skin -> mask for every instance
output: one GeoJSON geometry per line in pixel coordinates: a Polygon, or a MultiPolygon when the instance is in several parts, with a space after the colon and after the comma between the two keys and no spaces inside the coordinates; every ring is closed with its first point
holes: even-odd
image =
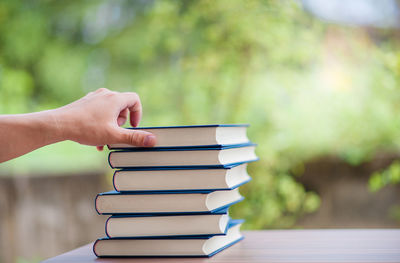
{"type": "Polygon", "coordinates": [[[122,143],[145,147],[151,147],[155,145],[156,139],[154,135],[148,132],[136,130],[129,130],[120,127],[129,119],[132,126],[135,127],[139,124],[142,114],[142,108],[139,96],[135,93],[127,92],[121,93],[102,88],[94,92],[91,92],[84,97],[65,106],[56,109],[39,112],[25,114],[7,115],[0,115],[0,163],[17,157],[44,146],[62,141],[69,140],[85,145],[96,146],[98,150],[103,150],[104,145],[118,143],[122,143]]]}

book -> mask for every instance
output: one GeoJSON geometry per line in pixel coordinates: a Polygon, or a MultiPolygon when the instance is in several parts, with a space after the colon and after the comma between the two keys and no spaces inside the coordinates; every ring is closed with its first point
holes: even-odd
{"type": "Polygon", "coordinates": [[[205,213],[210,213],[221,210],[229,206],[242,200],[243,198],[240,194],[237,187],[236,189],[224,191],[217,191],[206,193],[191,192],[169,194],[165,193],[124,193],[113,191],[98,194],[95,200],[95,205],[96,211],[100,214],[160,214],[195,213],[200,214],[205,213]]]}
{"type": "Polygon", "coordinates": [[[108,218],[106,222],[106,235],[110,238],[148,237],[198,236],[213,235],[222,235],[226,233],[230,219],[227,213],[217,214],[201,215],[178,215],[156,216],[117,216],[115,215],[108,218]]]}
{"type": "Polygon", "coordinates": [[[227,190],[236,188],[250,181],[251,179],[246,170],[247,166],[247,162],[230,168],[204,169],[167,169],[169,168],[159,169],[156,168],[142,169],[118,170],[114,172],[113,181],[114,190],[122,192],[137,191],[147,192],[150,191],[164,191],[168,192],[183,191],[227,190]]]}
{"type": "Polygon", "coordinates": [[[255,153],[255,145],[250,143],[242,145],[226,146],[220,149],[214,148],[199,148],[171,149],[149,148],[132,149],[131,151],[118,151],[110,152],[109,157],[109,163],[112,168],[146,167],[230,167],[236,164],[244,163],[254,161],[258,159],[255,153]]]}
{"type": "MultiPolygon", "coordinates": [[[[241,144],[249,142],[246,132],[248,125],[246,124],[240,124],[238,125],[205,125],[183,126],[153,127],[127,128],[130,129],[136,129],[150,132],[156,136],[157,140],[155,147],[186,147],[187,145],[196,146],[216,146],[230,144],[241,144]]],[[[109,149],[117,149],[136,148],[135,146],[126,144],[112,144],[108,145],[109,149]]]]}
{"type": "Polygon", "coordinates": [[[113,144],[107,146],[111,151],[108,156],[109,165],[114,169],[113,184],[115,190],[96,195],[95,208],[98,214],[111,215],[107,220],[105,226],[106,237],[96,240],[93,246],[93,251],[97,257],[209,257],[243,239],[239,229],[244,220],[232,220],[227,213],[230,206],[244,199],[240,194],[239,187],[251,180],[247,170],[248,163],[258,160],[255,151],[256,145],[250,142],[246,134],[248,125],[208,125],[128,128],[152,133],[158,138],[155,147],[137,147],[126,144],[113,144]]]}
{"type": "Polygon", "coordinates": [[[209,257],[217,253],[243,239],[243,237],[240,232],[240,228],[242,221],[237,221],[232,223],[226,234],[227,235],[216,236],[190,237],[148,238],[134,238],[126,239],[108,238],[98,239],[93,246],[93,250],[96,256],[101,257],[209,257]]]}

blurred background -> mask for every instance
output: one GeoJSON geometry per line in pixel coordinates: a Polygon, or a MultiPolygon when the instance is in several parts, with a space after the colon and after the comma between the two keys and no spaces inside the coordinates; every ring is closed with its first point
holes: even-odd
{"type": "MultiPolygon", "coordinates": [[[[206,124],[213,123],[250,123],[249,138],[258,144],[257,152],[261,160],[249,166],[253,181],[241,190],[247,200],[231,208],[232,216],[247,219],[244,229],[307,228],[398,228],[400,224],[400,59],[399,9],[396,1],[289,0],[215,1],[144,1],[38,1],[4,0],[0,3],[0,114],[15,114],[50,109],[67,104],[101,87],[119,91],[136,91],[140,96],[145,110],[141,126],[206,124]]],[[[71,142],[64,142],[49,146],[0,165],[0,262],[36,262],[88,243],[104,235],[104,222],[107,217],[97,215],[94,209],[94,198],[98,192],[110,190],[112,172],[106,161],[107,153],[71,142]]]]}

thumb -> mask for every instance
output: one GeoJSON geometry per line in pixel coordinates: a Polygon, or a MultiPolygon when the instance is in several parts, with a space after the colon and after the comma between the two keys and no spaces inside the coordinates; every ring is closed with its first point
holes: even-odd
{"type": "Polygon", "coordinates": [[[156,138],[152,133],[140,130],[127,129],[119,127],[117,131],[118,131],[119,136],[117,136],[118,140],[118,143],[121,143],[128,144],[140,147],[152,147],[154,146],[156,142],[156,138]]]}

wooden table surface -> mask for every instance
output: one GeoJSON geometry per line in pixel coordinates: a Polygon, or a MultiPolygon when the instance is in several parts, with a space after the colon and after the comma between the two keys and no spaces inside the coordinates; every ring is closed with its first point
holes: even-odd
{"type": "Polygon", "coordinates": [[[211,262],[215,263],[258,262],[400,262],[400,229],[351,229],[347,230],[333,229],[331,230],[280,230],[246,231],[243,232],[245,239],[224,251],[210,258],[101,258],[96,258],[92,251],[92,244],[87,245],[53,258],[43,261],[47,263],[78,262],[85,263],[93,262],[104,263],[110,262],[125,263],[131,262],[135,263],[144,262],[211,262]]]}

